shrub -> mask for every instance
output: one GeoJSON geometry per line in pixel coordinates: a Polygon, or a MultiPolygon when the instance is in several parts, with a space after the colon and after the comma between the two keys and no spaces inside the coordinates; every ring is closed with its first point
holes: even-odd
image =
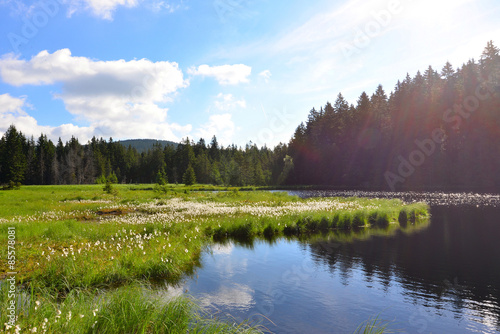
{"type": "Polygon", "coordinates": [[[107,181],[104,187],[103,186],[103,191],[109,194],[112,194],[113,192],[113,187],[111,183],[112,182],[107,181]]]}
{"type": "Polygon", "coordinates": [[[21,183],[19,182],[15,182],[11,180],[8,184],[2,186],[2,189],[5,190],[16,190],[20,189],[21,185],[21,183]]]}

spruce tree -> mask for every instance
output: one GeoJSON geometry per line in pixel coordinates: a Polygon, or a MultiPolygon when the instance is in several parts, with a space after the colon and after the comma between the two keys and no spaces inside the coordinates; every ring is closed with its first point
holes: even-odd
{"type": "Polygon", "coordinates": [[[13,182],[15,184],[20,184],[24,181],[26,168],[27,168],[26,154],[23,150],[23,147],[26,143],[26,139],[23,134],[17,131],[14,125],[11,125],[3,136],[4,140],[3,148],[1,153],[2,157],[2,178],[0,182],[5,183],[13,182]]]}
{"type": "Polygon", "coordinates": [[[196,177],[195,172],[190,163],[183,176],[183,183],[186,185],[192,185],[196,183],[196,177]]]}

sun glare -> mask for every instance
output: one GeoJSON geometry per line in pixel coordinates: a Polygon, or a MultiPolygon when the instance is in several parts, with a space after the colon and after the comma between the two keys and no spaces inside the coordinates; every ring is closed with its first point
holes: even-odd
{"type": "Polygon", "coordinates": [[[402,3],[403,8],[402,17],[419,23],[414,28],[420,28],[425,30],[429,28],[435,29],[436,27],[444,29],[448,28],[454,25],[464,11],[463,8],[465,4],[471,2],[470,0],[446,0],[442,1],[430,0],[420,0],[418,1],[414,1],[410,3],[402,3]]]}

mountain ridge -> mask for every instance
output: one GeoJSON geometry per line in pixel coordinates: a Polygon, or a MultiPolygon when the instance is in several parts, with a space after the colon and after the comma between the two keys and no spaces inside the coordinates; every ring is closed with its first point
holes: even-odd
{"type": "Polygon", "coordinates": [[[152,148],[153,148],[154,144],[160,143],[163,147],[170,145],[176,148],[180,144],[175,142],[166,140],[150,139],[128,139],[126,140],[121,140],[117,142],[119,143],[125,147],[127,147],[131,146],[131,147],[136,149],[138,153],[146,152],[148,150],[152,148]]]}

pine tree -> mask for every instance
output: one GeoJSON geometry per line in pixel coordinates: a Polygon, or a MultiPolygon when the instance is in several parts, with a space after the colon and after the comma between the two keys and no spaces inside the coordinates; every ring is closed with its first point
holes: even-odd
{"type": "Polygon", "coordinates": [[[160,185],[166,185],[168,181],[167,178],[167,176],[165,170],[165,163],[163,163],[163,164],[159,170],[158,170],[156,178],[156,183],[160,185]]]}
{"type": "Polygon", "coordinates": [[[24,182],[27,165],[26,156],[22,146],[26,143],[26,139],[22,133],[18,132],[14,125],[11,125],[6,132],[3,137],[4,142],[3,149],[1,153],[2,157],[2,174],[0,182],[5,183],[13,182],[15,184],[20,184],[24,182]]]}

